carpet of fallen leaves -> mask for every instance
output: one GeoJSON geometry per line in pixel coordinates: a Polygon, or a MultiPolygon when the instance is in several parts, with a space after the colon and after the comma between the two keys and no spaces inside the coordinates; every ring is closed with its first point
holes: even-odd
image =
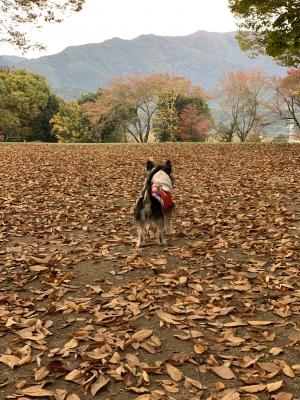
{"type": "Polygon", "coordinates": [[[164,400],[168,399],[241,400],[271,399],[276,400],[300,399],[300,287],[299,270],[300,238],[300,145],[200,145],[186,144],[146,145],[81,145],[1,144],[0,152],[0,399],[40,399],[71,400],[87,399],[164,400]],[[176,180],[174,197],[177,207],[173,233],[166,248],[161,248],[151,238],[144,249],[135,249],[136,235],[132,212],[144,178],[143,164],[148,157],[160,162],[168,157],[173,161],[176,180]]]}

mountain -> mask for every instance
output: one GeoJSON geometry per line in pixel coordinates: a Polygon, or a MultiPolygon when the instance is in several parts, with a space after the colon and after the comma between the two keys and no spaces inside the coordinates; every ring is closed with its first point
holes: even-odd
{"type": "Polygon", "coordinates": [[[5,56],[4,54],[4,56],[0,56],[0,66],[5,67],[9,67],[13,66],[17,67],[22,61],[26,61],[26,58],[22,57],[15,56],[9,55],[5,56]]]}
{"type": "Polygon", "coordinates": [[[138,72],[144,75],[160,72],[169,72],[176,75],[183,75],[191,79],[194,83],[202,85],[205,89],[210,90],[216,88],[219,78],[228,71],[239,69],[249,69],[253,67],[262,67],[271,75],[282,75],[285,70],[279,66],[269,57],[260,56],[256,59],[250,59],[245,53],[241,51],[235,38],[235,32],[223,33],[214,33],[203,31],[199,31],[187,36],[170,37],[151,35],[143,35],[131,40],[124,40],[116,38],[100,43],[69,47],[59,53],[34,59],[25,59],[21,57],[5,56],[0,56],[0,65],[13,66],[35,72],[44,75],[54,91],[65,98],[76,98],[82,93],[95,90],[106,85],[107,79],[116,76],[123,76],[138,72]]]}

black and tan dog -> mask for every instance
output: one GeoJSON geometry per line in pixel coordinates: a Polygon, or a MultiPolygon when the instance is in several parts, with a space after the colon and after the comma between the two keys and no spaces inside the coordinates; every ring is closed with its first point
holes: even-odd
{"type": "Polygon", "coordinates": [[[174,209],[174,204],[172,199],[173,187],[172,165],[170,160],[168,160],[162,165],[154,166],[153,162],[148,160],[146,165],[147,175],[141,195],[136,204],[134,213],[138,231],[137,247],[144,245],[146,233],[151,229],[155,230],[159,244],[166,245],[166,234],[170,233],[170,225],[171,219],[174,209]]]}

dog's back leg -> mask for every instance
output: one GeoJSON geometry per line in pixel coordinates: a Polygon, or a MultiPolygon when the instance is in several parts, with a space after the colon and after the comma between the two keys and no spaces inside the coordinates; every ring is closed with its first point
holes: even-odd
{"type": "Polygon", "coordinates": [[[174,213],[175,207],[173,203],[172,207],[169,208],[171,209],[166,210],[165,215],[165,220],[166,234],[172,234],[173,232],[171,222],[173,215],[174,217],[174,213]]]}
{"type": "Polygon", "coordinates": [[[143,227],[139,222],[137,226],[138,234],[137,247],[139,247],[143,246],[145,242],[144,231],[143,227]]]}
{"type": "Polygon", "coordinates": [[[165,245],[167,244],[167,240],[165,238],[165,223],[164,219],[160,219],[159,221],[156,221],[155,225],[157,236],[158,243],[161,245],[165,245]]]}

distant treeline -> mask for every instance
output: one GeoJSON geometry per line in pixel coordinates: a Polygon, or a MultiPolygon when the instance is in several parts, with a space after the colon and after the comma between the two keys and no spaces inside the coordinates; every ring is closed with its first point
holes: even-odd
{"type": "Polygon", "coordinates": [[[231,142],[235,136],[243,142],[247,140],[260,140],[265,129],[281,120],[289,122],[296,133],[300,131],[300,68],[291,68],[284,78],[272,78],[260,70],[230,72],[219,81],[218,91],[209,95],[199,86],[193,85],[191,81],[183,77],[159,73],[144,77],[135,75],[110,80],[107,87],[92,93],[85,94],[75,101],[65,101],[52,92],[44,77],[22,70],[0,69],[0,139],[6,141],[88,142],[122,142],[133,141],[144,144],[150,140],[165,141],[206,141],[212,138],[216,140],[231,142]],[[220,105],[222,123],[213,119],[208,103],[211,98],[220,105]]]}

